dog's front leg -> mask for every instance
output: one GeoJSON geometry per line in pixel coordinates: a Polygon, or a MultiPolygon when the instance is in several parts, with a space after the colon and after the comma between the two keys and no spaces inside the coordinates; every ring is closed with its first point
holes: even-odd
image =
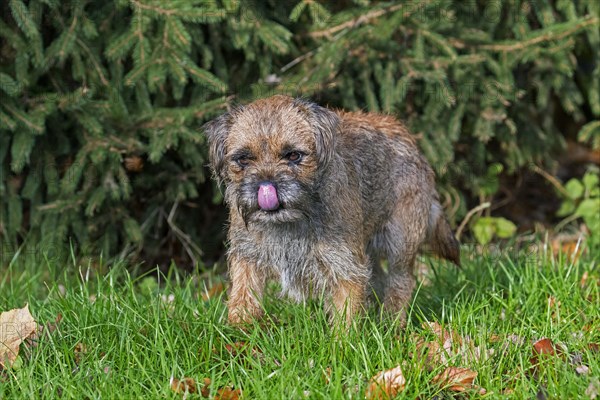
{"type": "Polygon", "coordinates": [[[261,317],[263,313],[260,302],[262,298],[265,285],[265,277],[263,272],[257,268],[254,264],[236,256],[231,256],[229,260],[229,272],[232,286],[228,302],[228,319],[230,324],[237,325],[250,322],[261,317]]]}
{"type": "Polygon", "coordinates": [[[327,287],[329,291],[326,306],[328,312],[333,322],[342,322],[346,327],[350,326],[355,316],[363,309],[366,298],[367,289],[370,276],[369,269],[369,261],[367,256],[362,252],[354,252],[345,246],[341,246],[334,249],[321,249],[326,256],[321,259],[324,269],[330,273],[327,287]]]}

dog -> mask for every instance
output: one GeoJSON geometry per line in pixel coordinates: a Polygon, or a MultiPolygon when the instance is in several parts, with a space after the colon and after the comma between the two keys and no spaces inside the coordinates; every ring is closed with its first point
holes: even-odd
{"type": "Polygon", "coordinates": [[[385,310],[404,319],[415,284],[413,269],[418,252],[425,244],[438,255],[459,264],[459,247],[440,204],[432,169],[418,149],[414,138],[400,121],[388,115],[330,110],[307,100],[278,95],[235,108],[205,125],[204,129],[208,139],[210,165],[215,179],[225,188],[224,198],[229,210],[228,250],[227,257],[231,286],[228,303],[228,320],[232,325],[246,323],[262,316],[261,302],[267,278],[279,279],[283,293],[300,302],[315,296],[324,296],[326,310],[331,317],[339,316],[349,325],[372,292],[385,310]],[[382,268],[381,259],[388,259],[388,271],[382,268]]]}

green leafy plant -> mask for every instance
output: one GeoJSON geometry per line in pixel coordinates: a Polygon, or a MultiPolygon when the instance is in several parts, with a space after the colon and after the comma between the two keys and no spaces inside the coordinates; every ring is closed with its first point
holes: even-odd
{"type": "Polygon", "coordinates": [[[480,245],[485,245],[492,241],[495,238],[507,239],[512,237],[516,232],[517,228],[515,224],[509,220],[501,217],[479,217],[474,223],[471,229],[475,238],[480,245]]]}
{"type": "Polygon", "coordinates": [[[597,167],[585,173],[581,179],[572,178],[565,184],[560,192],[563,197],[563,201],[557,213],[558,217],[566,217],[558,226],[561,227],[576,219],[582,219],[592,235],[597,241],[600,234],[600,178],[597,167]]]}

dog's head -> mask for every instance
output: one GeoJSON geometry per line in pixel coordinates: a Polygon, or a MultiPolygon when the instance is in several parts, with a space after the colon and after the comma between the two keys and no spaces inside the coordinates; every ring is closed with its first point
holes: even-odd
{"type": "Polygon", "coordinates": [[[239,210],[246,224],[250,222],[292,222],[305,217],[318,200],[320,183],[333,155],[335,144],[335,134],[339,121],[337,114],[308,101],[282,96],[274,96],[237,108],[206,124],[204,128],[209,141],[209,155],[212,169],[216,178],[226,186],[225,198],[229,205],[239,210]]]}

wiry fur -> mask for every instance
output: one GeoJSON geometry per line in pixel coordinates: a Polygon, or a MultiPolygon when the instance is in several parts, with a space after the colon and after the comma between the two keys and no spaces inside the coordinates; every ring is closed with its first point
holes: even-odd
{"type": "Polygon", "coordinates": [[[435,188],[433,171],[416,147],[414,139],[400,122],[389,116],[363,113],[337,112],[323,108],[313,103],[284,96],[273,96],[233,110],[205,126],[210,146],[210,159],[214,174],[225,186],[225,200],[230,209],[228,262],[232,285],[229,303],[229,318],[232,323],[240,323],[261,314],[260,302],[266,279],[272,276],[278,277],[284,292],[299,302],[311,295],[326,295],[331,311],[345,312],[348,322],[374,288],[387,311],[403,312],[414,289],[413,265],[419,249],[427,242],[434,251],[458,264],[459,248],[441,208],[435,188]],[[265,181],[272,182],[277,191],[281,208],[275,212],[259,210],[257,198],[259,184],[265,181]],[[300,150],[305,156],[297,166],[287,161],[281,155],[290,150],[300,150]],[[252,160],[244,168],[235,161],[242,155],[252,160]],[[379,265],[382,258],[388,259],[389,270],[386,274],[379,265]]]}

